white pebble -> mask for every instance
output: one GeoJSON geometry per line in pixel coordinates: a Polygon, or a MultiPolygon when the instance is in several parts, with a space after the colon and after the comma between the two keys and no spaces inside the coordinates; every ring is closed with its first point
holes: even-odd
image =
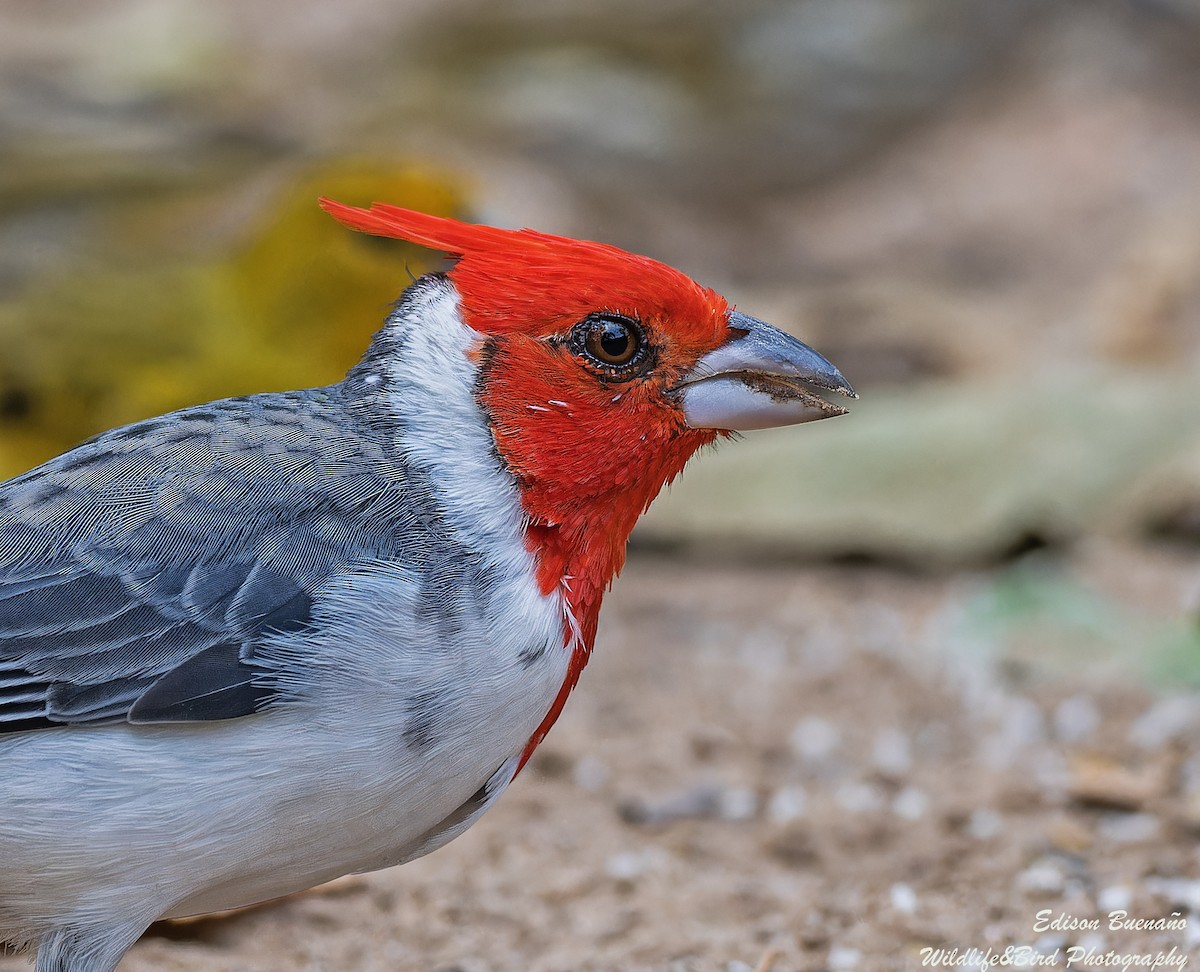
{"type": "Polygon", "coordinates": [[[841,733],[837,726],[827,720],[817,717],[808,717],[796,725],[789,738],[792,749],[803,759],[810,762],[821,762],[832,756],[841,743],[841,733]]]}
{"type": "Polygon", "coordinates": [[[753,820],[757,815],[759,808],[759,799],[756,793],[749,788],[731,787],[721,791],[718,800],[718,815],[722,820],[738,822],[753,820]]]}
{"type": "MultiPolygon", "coordinates": [[[[1034,944],[1034,948],[1039,955],[1048,955],[1066,946],[1068,939],[1063,933],[1057,932],[1052,934],[1044,935],[1038,938],[1034,944]]],[[[1014,963],[1015,967],[1028,967],[1034,964],[1030,955],[1022,964],[1018,965],[1014,963]]],[[[1018,962],[1022,961],[1018,957],[1018,962]]]]}
{"type": "Polygon", "coordinates": [[[1065,876],[1060,868],[1048,861],[1038,861],[1017,876],[1016,882],[1019,889],[1029,894],[1046,893],[1060,893],[1065,887],[1065,876]]]}
{"type": "Polygon", "coordinates": [[[929,800],[926,794],[918,788],[909,786],[904,788],[893,800],[892,809],[895,814],[905,820],[914,821],[924,817],[929,805],[929,800]]]}
{"type": "Polygon", "coordinates": [[[803,787],[796,785],[781,787],[771,795],[767,805],[767,816],[774,823],[789,823],[805,816],[808,806],[807,794],[803,787]]]}
{"type": "Polygon", "coordinates": [[[665,852],[655,848],[638,851],[623,851],[612,855],[605,861],[605,871],[608,876],[616,880],[631,881],[647,873],[662,869],[665,863],[665,852]]]}
{"type": "Polygon", "coordinates": [[[1013,698],[1006,701],[998,729],[985,737],[984,757],[992,765],[998,767],[1009,767],[1030,748],[1040,746],[1046,739],[1044,719],[1039,708],[1031,699],[1013,698]]]}
{"type": "MultiPolygon", "coordinates": [[[[1185,953],[1190,955],[1196,953],[1200,948],[1200,921],[1193,920],[1189,920],[1188,924],[1183,933],[1183,939],[1181,943],[1181,947],[1185,953]]],[[[1194,919],[1194,915],[1189,917],[1194,919]]]]}
{"type": "Polygon", "coordinates": [[[892,909],[903,914],[913,914],[917,911],[918,900],[916,894],[908,884],[902,883],[896,883],[891,886],[889,895],[892,909]]]}
{"type": "Polygon", "coordinates": [[[1100,821],[1097,830],[1100,836],[1115,843],[1129,844],[1134,843],[1143,843],[1154,839],[1160,832],[1160,821],[1156,816],[1146,813],[1121,813],[1108,815],[1100,821]]]}
{"type": "Polygon", "coordinates": [[[607,766],[599,759],[592,755],[584,755],[577,762],[574,769],[573,778],[576,785],[587,792],[597,792],[603,789],[610,777],[610,772],[607,766]]]}
{"type": "Polygon", "coordinates": [[[882,796],[877,788],[867,783],[860,781],[845,781],[837,787],[834,796],[837,803],[842,809],[852,813],[863,813],[879,810],[883,803],[882,796]]]}
{"type": "Polygon", "coordinates": [[[1174,696],[1159,700],[1130,726],[1129,740],[1141,748],[1149,750],[1160,749],[1172,741],[1193,736],[1200,731],[1200,701],[1192,696],[1174,696]]]}
{"type": "Polygon", "coordinates": [[[1100,954],[1104,953],[1108,947],[1107,938],[1098,932],[1091,931],[1081,934],[1075,944],[1082,949],[1085,954],[1093,952],[1100,954]]]}
{"type": "Polygon", "coordinates": [[[990,840],[1001,834],[1004,826],[1003,819],[1000,814],[989,808],[979,808],[974,811],[969,818],[966,827],[967,834],[978,840],[990,840]]]}
{"type": "Polygon", "coordinates": [[[863,954],[857,949],[835,945],[830,948],[827,961],[830,972],[845,972],[858,968],[863,954]]]}
{"type": "Polygon", "coordinates": [[[1100,713],[1095,703],[1090,697],[1083,695],[1073,695],[1061,701],[1054,711],[1054,725],[1055,733],[1059,740],[1068,744],[1078,744],[1090,738],[1100,726],[1101,720],[1100,713]]]}
{"type": "MultiPolygon", "coordinates": [[[[1153,895],[1167,900],[1168,904],[1181,906],[1191,912],[1200,912],[1200,880],[1181,878],[1148,878],[1145,883],[1146,890],[1153,895]]],[[[1196,926],[1200,929],[1200,922],[1195,922],[1196,926]]]]}
{"type": "Polygon", "coordinates": [[[905,776],[912,768],[912,755],[909,736],[893,726],[879,731],[875,738],[872,753],[872,760],[876,769],[885,775],[893,777],[905,776]]]}
{"type": "Polygon", "coordinates": [[[863,953],[856,948],[849,948],[845,946],[831,946],[829,950],[829,957],[826,961],[830,972],[847,972],[853,968],[858,968],[859,962],[863,962],[863,953]]]}
{"type": "Polygon", "coordinates": [[[1123,910],[1128,911],[1132,902],[1132,891],[1124,885],[1112,885],[1101,889],[1097,895],[1097,906],[1100,911],[1105,913],[1117,910],[1123,910]]]}

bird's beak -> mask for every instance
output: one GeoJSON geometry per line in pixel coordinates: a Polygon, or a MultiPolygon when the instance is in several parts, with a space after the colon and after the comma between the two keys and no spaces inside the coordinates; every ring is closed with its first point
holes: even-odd
{"type": "Polygon", "coordinates": [[[700,359],[678,387],[686,420],[690,428],[741,431],[797,424],[843,414],[848,410],[823,398],[822,393],[835,393],[857,399],[857,394],[835,366],[807,345],[769,324],[737,312],[728,313],[729,339],[700,359]]]}

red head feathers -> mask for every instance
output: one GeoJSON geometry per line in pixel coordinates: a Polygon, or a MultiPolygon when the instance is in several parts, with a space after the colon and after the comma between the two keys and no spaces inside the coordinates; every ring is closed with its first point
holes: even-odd
{"type": "Polygon", "coordinates": [[[322,198],[320,206],[348,227],[372,234],[402,239],[458,257],[450,275],[460,294],[465,321],[485,334],[515,331],[543,335],[569,328],[588,314],[600,310],[632,314],[645,321],[670,320],[686,327],[698,347],[711,347],[723,340],[728,306],[724,299],[668,265],[601,243],[581,241],[526,229],[510,230],[465,223],[376,202],[368,211],[322,198]]]}

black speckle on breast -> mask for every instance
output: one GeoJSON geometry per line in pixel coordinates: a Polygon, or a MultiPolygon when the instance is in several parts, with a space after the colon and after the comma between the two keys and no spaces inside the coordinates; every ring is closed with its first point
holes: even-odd
{"type": "Polygon", "coordinates": [[[443,691],[432,690],[416,693],[409,698],[406,706],[408,714],[402,734],[404,739],[418,752],[423,752],[438,742],[447,706],[447,694],[443,691]]]}
{"type": "Polygon", "coordinates": [[[529,669],[540,661],[544,656],[548,646],[544,640],[537,640],[529,644],[523,648],[518,656],[518,661],[523,669],[529,669]]]}

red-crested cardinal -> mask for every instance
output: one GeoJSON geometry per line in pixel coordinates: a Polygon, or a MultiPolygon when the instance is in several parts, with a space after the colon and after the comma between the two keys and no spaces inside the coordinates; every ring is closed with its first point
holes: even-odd
{"type": "Polygon", "coordinates": [[[664,264],[599,243],[472,225],[385,205],[362,210],[323,200],[323,208],[354,229],[408,240],[457,257],[449,272],[422,276],[405,291],[359,364],[332,387],[225,399],[109,431],[0,486],[0,941],[37,948],[36,972],[109,972],[153,920],[242,906],[425,855],[465,831],[503,792],[557,718],[591,652],[602,596],[621,567],[636,518],[696,451],[728,431],[801,423],[844,412],[823,395],[855,393],[835,367],[799,340],[730,308],[722,297],[664,264]]]}

